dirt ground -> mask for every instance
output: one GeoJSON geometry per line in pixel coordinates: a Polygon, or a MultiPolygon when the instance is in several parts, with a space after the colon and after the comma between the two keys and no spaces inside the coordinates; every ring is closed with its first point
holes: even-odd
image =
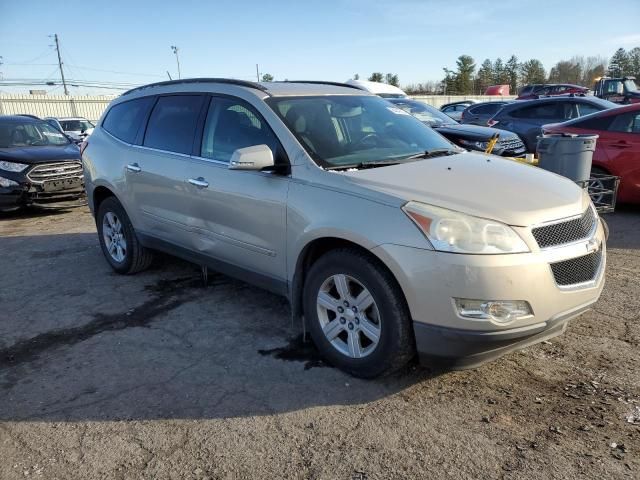
{"type": "Polygon", "coordinates": [[[606,288],[596,308],[571,322],[565,335],[470,371],[451,372],[412,366],[397,374],[377,381],[357,380],[323,364],[310,345],[301,344],[299,326],[292,324],[288,304],[283,299],[220,275],[210,274],[206,289],[193,265],[163,256],[147,273],[123,277],[111,272],[99,249],[94,223],[86,207],[64,212],[34,211],[0,217],[0,478],[92,479],[97,478],[265,478],[335,479],[586,478],[640,478],[640,210],[627,208],[607,217],[611,230],[606,288]]]}

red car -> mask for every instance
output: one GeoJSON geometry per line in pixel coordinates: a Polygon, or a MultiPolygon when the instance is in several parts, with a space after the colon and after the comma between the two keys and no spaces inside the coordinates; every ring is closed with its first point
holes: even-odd
{"type": "Polygon", "coordinates": [[[562,123],[543,126],[543,133],[575,133],[580,134],[591,133],[599,135],[594,153],[592,172],[620,176],[620,184],[618,194],[618,202],[640,204],[640,104],[632,104],[616,108],[609,109],[562,123]]]}
{"type": "Polygon", "coordinates": [[[546,96],[571,95],[586,95],[588,92],[588,88],[577,85],[569,84],[532,84],[522,87],[516,100],[534,99],[546,96]]]}

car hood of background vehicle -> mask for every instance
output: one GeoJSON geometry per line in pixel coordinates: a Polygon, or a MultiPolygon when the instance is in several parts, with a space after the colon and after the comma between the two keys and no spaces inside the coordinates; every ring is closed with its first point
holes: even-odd
{"type": "Polygon", "coordinates": [[[516,137],[516,134],[509,131],[487,127],[464,124],[452,124],[433,128],[443,135],[453,135],[474,141],[487,141],[498,132],[500,136],[500,139],[504,139],[516,137]]]}
{"type": "Polygon", "coordinates": [[[525,226],[562,218],[582,213],[586,207],[582,190],[574,183],[568,179],[541,169],[499,157],[469,152],[450,156],[420,160],[392,166],[344,172],[357,185],[407,201],[418,201],[481,217],[500,221],[513,226],[525,226]]]}
{"type": "Polygon", "coordinates": [[[0,160],[29,164],[43,163],[62,160],[76,160],[80,161],[80,155],[79,148],[73,144],[58,146],[38,146],[24,147],[0,148],[0,160]]]}

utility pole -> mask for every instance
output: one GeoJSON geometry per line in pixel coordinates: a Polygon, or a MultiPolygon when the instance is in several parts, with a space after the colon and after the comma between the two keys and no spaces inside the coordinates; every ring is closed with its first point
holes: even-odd
{"type": "Polygon", "coordinates": [[[60,53],[58,35],[54,33],[55,44],[58,60],[59,67],[62,81],[64,89],[64,93],[67,97],[69,94],[64,74],[63,67],[63,63],[61,59],[61,55],[60,53]]]}
{"type": "Polygon", "coordinates": [[[259,67],[257,63],[256,65],[256,69],[257,81],[260,82],[259,67]]]}
{"type": "Polygon", "coordinates": [[[178,72],[178,79],[181,79],[180,65],[179,60],[179,56],[178,51],[179,53],[179,49],[177,46],[173,46],[172,44],[171,48],[176,57],[178,72]]]}

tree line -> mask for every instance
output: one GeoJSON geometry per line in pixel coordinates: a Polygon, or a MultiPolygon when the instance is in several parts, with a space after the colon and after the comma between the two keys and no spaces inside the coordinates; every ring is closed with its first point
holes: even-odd
{"type": "Polygon", "coordinates": [[[486,58],[478,68],[473,58],[468,55],[461,55],[456,61],[455,69],[444,68],[444,78],[440,81],[431,81],[406,85],[403,89],[410,94],[433,94],[462,95],[483,94],[488,86],[495,85],[509,85],[511,94],[515,94],[521,86],[534,83],[571,83],[591,88],[596,78],[606,75],[613,77],[630,76],[640,77],[640,46],[627,51],[622,48],[618,49],[609,60],[598,56],[576,56],[558,62],[547,72],[539,59],[520,61],[514,54],[505,62],[500,58],[493,60],[486,58]]]}

